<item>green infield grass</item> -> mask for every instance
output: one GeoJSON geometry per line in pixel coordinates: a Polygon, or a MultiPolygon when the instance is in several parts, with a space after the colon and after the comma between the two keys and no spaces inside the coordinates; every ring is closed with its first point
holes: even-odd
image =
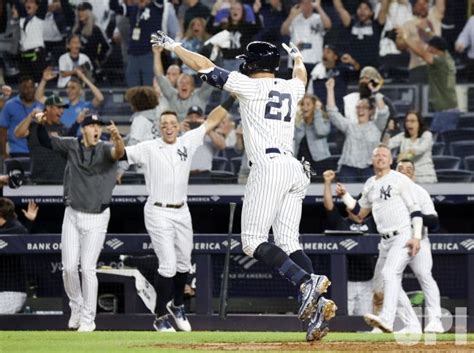
{"type": "Polygon", "coordinates": [[[416,346],[398,345],[393,334],[343,333],[330,333],[320,342],[313,344],[306,343],[304,333],[284,332],[215,332],[165,333],[134,331],[98,331],[91,333],[84,333],[60,331],[0,331],[0,353],[74,353],[78,352],[85,353],[178,352],[214,352],[218,351],[229,352],[251,352],[262,351],[295,352],[299,351],[352,352],[424,351],[429,352],[474,352],[474,334],[466,335],[467,343],[462,345],[455,345],[455,334],[448,334],[436,335],[436,344],[423,344],[424,336],[416,346]]]}

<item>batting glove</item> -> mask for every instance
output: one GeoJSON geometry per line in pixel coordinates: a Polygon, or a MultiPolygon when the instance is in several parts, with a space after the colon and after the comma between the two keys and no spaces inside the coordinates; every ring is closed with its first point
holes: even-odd
{"type": "Polygon", "coordinates": [[[283,48],[286,50],[290,57],[294,60],[299,57],[300,58],[302,59],[302,55],[298,48],[291,42],[290,41],[290,46],[289,46],[284,43],[282,43],[283,48]]]}
{"type": "Polygon", "coordinates": [[[174,41],[172,38],[167,35],[162,31],[158,30],[156,34],[152,34],[151,37],[150,43],[155,47],[156,46],[162,47],[167,50],[172,52],[176,49],[175,48],[182,45],[182,43],[174,41]]]}

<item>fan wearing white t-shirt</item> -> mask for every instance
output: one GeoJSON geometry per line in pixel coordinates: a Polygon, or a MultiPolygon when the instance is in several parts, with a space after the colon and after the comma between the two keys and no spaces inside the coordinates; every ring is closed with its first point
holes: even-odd
{"type": "MultiPolygon", "coordinates": [[[[323,44],[323,38],[325,31],[331,28],[332,24],[331,20],[322,8],[320,0],[315,1],[307,0],[300,0],[299,4],[292,7],[289,16],[282,25],[281,30],[281,35],[290,35],[290,41],[296,44],[303,57],[303,61],[308,72],[311,72],[315,65],[322,60],[323,44]]],[[[292,62],[289,58],[289,67],[292,67],[292,62]]]]}
{"type": "Polygon", "coordinates": [[[58,79],[58,88],[64,88],[69,81],[72,74],[74,74],[74,69],[88,63],[91,71],[92,71],[92,65],[91,61],[87,55],[80,52],[81,44],[79,35],[74,35],[69,38],[68,45],[69,52],[62,55],[59,59],[59,69],[60,73],[58,79]]]}

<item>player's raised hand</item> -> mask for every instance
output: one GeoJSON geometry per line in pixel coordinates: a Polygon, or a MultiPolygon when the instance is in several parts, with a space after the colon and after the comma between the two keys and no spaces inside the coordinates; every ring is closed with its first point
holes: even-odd
{"type": "Polygon", "coordinates": [[[285,50],[294,61],[297,58],[302,58],[302,55],[298,48],[296,47],[294,43],[290,42],[289,45],[290,43],[289,47],[286,43],[282,43],[282,45],[285,50]]]}
{"type": "Polygon", "coordinates": [[[327,170],[323,172],[323,176],[325,184],[326,183],[331,183],[335,178],[335,172],[332,170],[327,170]]]}
{"type": "Polygon", "coordinates": [[[344,185],[340,183],[336,183],[336,194],[340,197],[342,197],[347,192],[345,187],[344,185]]]}
{"type": "Polygon", "coordinates": [[[173,39],[167,35],[162,31],[159,30],[154,34],[151,35],[150,43],[154,46],[159,46],[169,51],[174,51],[176,47],[181,46],[182,43],[174,41],[174,39],[173,39]]]}
{"type": "Polygon", "coordinates": [[[409,240],[408,240],[405,246],[409,248],[409,254],[412,256],[414,256],[419,252],[420,248],[420,240],[418,239],[413,238],[409,240]]]}

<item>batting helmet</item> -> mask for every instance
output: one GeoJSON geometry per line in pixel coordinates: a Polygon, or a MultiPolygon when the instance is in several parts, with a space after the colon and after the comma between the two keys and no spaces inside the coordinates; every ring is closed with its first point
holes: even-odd
{"type": "Polygon", "coordinates": [[[236,59],[242,59],[245,61],[239,66],[239,71],[244,74],[247,75],[257,72],[265,72],[274,73],[278,69],[280,60],[280,54],[278,48],[274,45],[270,43],[262,41],[253,41],[247,45],[245,53],[237,56],[236,59]]]}

